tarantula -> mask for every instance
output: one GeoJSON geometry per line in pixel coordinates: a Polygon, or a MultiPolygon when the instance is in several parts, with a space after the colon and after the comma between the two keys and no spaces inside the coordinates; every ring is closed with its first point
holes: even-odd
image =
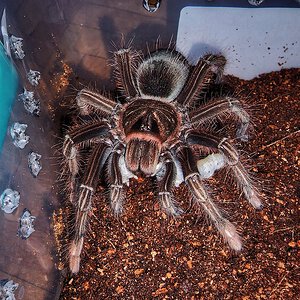
{"type": "Polygon", "coordinates": [[[156,50],[145,57],[130,48],[114,52],[114,68],[116,72],[117,88],[124,95],[123,104],[114,99],[85,88],[78,93],[76,100],[81,115],[94,116],[70,128],[65,136],[62,150],[69,174],[70,198],[76,208],[75,234],[69,249],[69,264],[71,272],[75,273],[79,271],[80,258],[89,215],[92,208],[92,200],[100,177],[105,174],[109,185],[109,199],[113,212],[118,215],[122,212],[124,197],[124,186],[129,183],[129,179],[138,176],[156,176],[160,204],[167,214],[174,216],[179,215],[182,211],[173,199],[172,189],[184,181],[193,196],[193,203],[207,214],[219,232],[232,249],[241,251],[242,243],[234,225],[225,218],[206,190],[203,180],[212,176],[216,170],[226,167],[230,170],[236,182],[249,202],[257,209],[262,206],[258,191],[242,163],[238,152],[228,139],[221,137],[209,130],[207,124],[222,116],[233,116],[238,123],[237,137],[242,140],[247,140],[247,133],[250,122],[249,115],[238,99],[231,97],[214,98],[205,103],[195,105],[201,93],[209,83],[221,78],[226,61],[224,56],[211,54],[203,56],[195,66],[190,65],[185,57],[175,50],[156,50]],[[91,148],[87,163],[83,166],[79,167],[79,159],[86,148],[91,148]]]}

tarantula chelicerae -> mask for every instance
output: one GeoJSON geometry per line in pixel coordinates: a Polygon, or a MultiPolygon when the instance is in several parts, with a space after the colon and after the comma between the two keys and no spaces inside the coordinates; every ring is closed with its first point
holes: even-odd
{"type": "Polygon", "coordinates": [[[222,116],[234,116],[238,122],[237,137],[243,140],[247,140],[247,129],[249,125],[249,115],[236,98],[227,97],[212,99],[204,104],[195,105],[201,91],[212,81],[221,77],[226,61],[222,55],[207,55],[200,59],[195,66],[191,66],[183,55],[174,50],[157,50],[146,57],[130,49],[122,49],[114,53],[114,63],[118,87],[124,95],[124,104],[88,89],[82,89],[78,94],[76,100],[81,114],[92,116],[89,121],[85,121],[70,128],[65,136],[63,147],[63,152],[70,174],[71,200],[76,206],[75,234],[70,246],[69,261],[71,271],[75,273],[79,270],[80,259],[89,213],[92,208],[92,199],[100,177],[105,173],[109,186],[109,200],[114,213],[121,214],[124,200],[124,185],[129,183],[130,178],[138,176],[155,176],[158,184],[158,198],[163,209],[170,215],[175,216],[181,213],[181,209],[177,207],[172,195],[172,188],[184,182],[192,193],[194,204],[204,210],[220,233],[232,249],[241,250],[241,240],[233,224],[226,219],[207,193],[203,180],[212,176],[215,171],[224,167],[229,168],[236,182],[250,203],[256,208],[262,207],[258,192],[253,184],[245,168],[240,161],[238,152],[228,139],[209,132],[207,124],[222,116]],[[79,167],[79,157],[87,147],[91,148],[89,159],[84,167],[79,167]]]}

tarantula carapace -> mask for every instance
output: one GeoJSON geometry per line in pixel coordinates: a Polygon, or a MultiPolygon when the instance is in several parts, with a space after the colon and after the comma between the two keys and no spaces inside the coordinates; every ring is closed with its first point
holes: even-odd
{"type": "Polygon", "coordinates": [[[65,136],[63,147],[63,153],[69,173],[70,197],[76,208],[75,234],[70,246],[69,261],[71,271],[75,273],[79,271],[80,258],[89,215],[92,208],[92,200],[100,177],[105,174],[109,187],[109,202],[115,214],[121,214],[124,200],[124,186],[129,183],[130,178],[140,176],[156,176],[158,191],[158,198],[163,209],[172,217],[181,213],[172,196],[172,188],[185,181],[193,197],[194,205],[205,211],[219,232],[232,249],[240,250],[242,246],[240,238],[233,224],[225,218],[206,191],[204,179],[211,177],[216,170],[226,167],[231,171],[236,182],[250,203],[256,208],[261,208],[259,194],[245,168],[240,161],[238,152],[228,139],[218,136],[207,124],[222,116],[234,116],[238,124],[237,137],[243,140],[247,140],[247,129],[249,125],[249,115],[236,98],[228,97],[215,98],[197,105],[200,94],[210,82],[221,78],[226,61],[222,55],[207,55],[200,59],[195,66],[191,66],[183,55],[174,50],[157,50],[145,57],[131,49],[122,49],[114,53],[114,64],[118,89],[123,93],[123,104],[102,94],[86,89],[80,90],[76,99],[81,115],[87,115],[91,118],[71,127],[65,136]],[[80,166],[79,161],[81,155],[87,147],[91,149],[86,165],[80,166]]]}

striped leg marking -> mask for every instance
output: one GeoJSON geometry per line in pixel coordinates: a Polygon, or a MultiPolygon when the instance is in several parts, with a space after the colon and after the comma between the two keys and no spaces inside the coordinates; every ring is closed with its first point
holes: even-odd
{"type": "Polygon", "coordinates": [[[115,101],[108,98],[100,94],[90,90],[86,89],[82,89],[77,95],[76,99],[78,107],[83,115],[86,115],[91,113],[93,109],[99,110],[100,111],[105,114],[111,114],[116,106],[117,104],[115,101]]]}
{"type": "Polygon", "coordinates": [[[65,137],[65,139],[63,147],[63,152],[66,158],[68,158],[72,156],[72,147],[81,143],[83,143],[95,138],[99,138],[103,137],[107,135],[110,129],[104,122],[97,121],[89,124],[85,124],[72,129],[68,133],[65,137]]]}
{"type": "Polygon", "coordinates": [[[73,203],[75,199],[75,193],[76,177],[79,171],[79,165],[78,160],[79,162],[78,156],[78,152],[75,146],[73,141],[69,135],[65,135],[65,140],[63,146],[63,155],[65,156],[70,174],[70,190],[69,199],[71,203],[73,203]]]}
{"type": "Polygon", "coordinates": [[[80,186],[79,191],[79,197],[78,202],[76,205],[76,211],[75,232],[74,239],[71,244],[69,254],[70,255],[69,262],[70,269],[72,273],[76,273],[79,271],[80,261],[80,256],[82,249],[84,236],[86,232],[86,227],[88,220],[88,216],[90,211],[92,207],[92,198],[94,194],[95,189],[97,185],[99,177],[110,151],[110,147],[105,144],[98,144],[94,149],[89,160],[88,165],[85,171],[83,182],[80,186]]]}
{"type": "Polygon", "coordinates": [[[183,172],[185,181],[193,195],[194,202],[197,206],[202,208],[207,214],[210,218],[222,236],[232,249],[237,250],[241,250],[242,246],[241,240],[238,234],[234,225],[228,220],[224,217],[219,209],[211,199],[207,193],[201,181],[201,179],[196,166],[191,149],[186,147],[178,148],[177,155],[178,159],[182,167],[183,172]]]}
{"type": "Polygon", "coordinates": [[[232,249],[238,251],[242,249],[242,244],[240,236],[239,236],[235,227],[231,222],[224,217],[219,209],[209,196],[205,190],[200,178],[200,174],[192,174],[186,178],[186,182],[190,189],[194,197],[194,201],[197,206],[201,206],[208,215],[224,239],[229,245],[232,249]]]}
{"type": "Polygon", "coordinates": [[[200,124],[204,124],[211,120],[213,120],[218,117],[228,114],[235,115],[239,120],[239,127],[236,134],[238,138],[244,141],[248,141],[248,136],[247,131],[250,124],[250,118],[249,114],[245,110],[239,100],[231,97],[224,97],[226,98],[215,99],[211,100],[206,104],[191,112],[189,114],[190,119],[193,125],[197,126],[200,124]]]}
{"type": "Polygon", "coordinates": [[[182,105],[187,106],[191,104],[197,98],[200,91],[204,89],[206,85],[210,83],[212,79],[214,74],[217,74],[219,78],[223,72],[224,67],[226,63],[225,57],[220,55],[209,55],[201,59],[200,59],[194,68],[189,76],[187,81],[183,89],[177,98],[176,101],[182,105]]]}
{"type": "Polygon", "coordinates": [[[158,184],[158,196],[160,204],[162,208],[167,214],[171,216],[175,216],[179,215],[183,212],[181,208],[177,207],[172,193],[172,189],[173,189],[176,177],[176,167],[170,155],[167,155],[163,164],[162,170],[156,176],[158,184]]]}
{"type": "Polygon", "coordinates": [[[73,129],[69,131],[65,138],[62,151],[65,158],[66,158],[70,174],[70,201],[72,202],[74,201],[75,193],[76,177],[79,171],[79,163],[78,152],[77,148],[79,148],[82,146],[81,143],[84,143],[92,139],[104,137],[109,131],[109,127],[102,122],[95,122],[90,124],[80,126],[73,129]]]}
{"type": "Polygon", "coordinates": [[[110,187],[110,192],[109,196],[110,202],[111,207],[115,214],[118,215],[122,213],[123,207],[124,197],[125,199],[123,180],[120,168],[120,164],[119,164],[121,156],[123,155],[121,146],[119,146],[113,151],[109,160],[108,167],[108,172],[110,187]]]}
{"type": "Polygon", "coordinates": [[[114,59],[116,68],[118,72],[117,77],[119,81],[119,86],[123,91],[126,97],[131,98],[136,96],[137,95],[137,91],[134,79],[133,73],[134,65],[133,67],[134,61],[137,55],[129,49],[122,49],[114,53],[114,59]]]}
{"type": "Polygon", "coordinates": [[[208,134],[199,133],[193,130],[187,133],[186,140],[190,145],[197,145],[206,147],[217,150],[222,154],[226,163],[233,174],[234,179],[240,188],[251,205],[257,209],[261,209],[263,205],[260,199],[259,191],[255,186],[248,172],[245,167],[241,164],[238,151],[235,148],[226,138],[220,139],[208,134]]]}

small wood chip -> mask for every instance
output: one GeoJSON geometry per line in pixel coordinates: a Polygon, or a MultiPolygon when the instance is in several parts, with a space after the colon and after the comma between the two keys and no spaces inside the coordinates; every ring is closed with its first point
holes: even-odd
{"type": "Polygon", "coordinates": [[[117,293],[120,294],[124,292],[124,287],[120,285],[120,286],[117,287],[116,290],[117,293]]]}
{"type": "Polygon", "coordinates": [[[115,253],[117,251],[114,249],[108,249],[107,252],[107,254],[111,255],[115,253]]]}
{"type": "Polygon", "coordinates": [[[188,268],[191,269],[193,268],[192,261],[193,260],[188,260],[187,263],[188,268]]]}
{"type": "Polygon", "coordinates": [[[84,290],[88,290],[90,287],[89,282],[85,282],[83,285],[84,290]]]}
{"type": "Polygon", "coordinates": [[[141,269],[136,269],[134,272],[135,275],[138,276],[144,272],[144,269],[140,268],[141,269]]]}
{"type": "Polygon", "coordinates": [[[156,291],[152,293],[152,296],[156,297],[157,296],[162,295],[160,294],[164,294],[168,292],[168,289],[164,287],[162,288],[160,288],[156,290],[156,291]]]}
{"type": "Polygon", "coordinates": [[[288,243],[289,246],[293,248],[296,246],[296,242],[294,241],[292,241],[288,243]]]}

